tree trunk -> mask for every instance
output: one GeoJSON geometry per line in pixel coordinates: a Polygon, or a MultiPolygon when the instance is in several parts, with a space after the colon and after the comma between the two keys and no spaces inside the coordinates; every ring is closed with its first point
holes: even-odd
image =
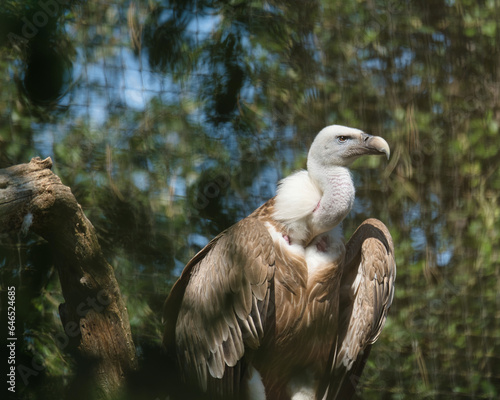
{"type": "Polygon", "coordinates": [[[78,362],[85,365],[82,369],[89,373],[99,398],[108,399],[116,396],[123,381],[125,373],[136,368],[135,349],[131,334],[128,316],[113,269],[104,258],[96,236],[94,228],[83,212],[72,193],[50,169],[52,165],[52,159],[33,158],[29,164],[22,164],[0,170],[0,234],[31,230],[47,240],[53,251],[55,265],[58,271],[65,303],[60,305],[59,312],[64,329],[68,338],[68,345],[77,350],[78,362]]]}

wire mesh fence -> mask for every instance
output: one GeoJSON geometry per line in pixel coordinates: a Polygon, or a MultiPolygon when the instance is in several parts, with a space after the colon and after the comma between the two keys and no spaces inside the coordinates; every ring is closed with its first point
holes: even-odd
{"type": "MultiPolygon", "coordinates": [[[[252,1],[6,1],[0,7],[2,80],[0,94],[0,167],[23,163],[36,156],[53,158],[54,170],[71,189],[96,229],[105,255],[113,266],[127,305],[138,355],[146,360],[162,341],[161,309],[163,301],[186,262],[214,236],[249,213],[275,194],[277,182],[293,170],[304,168],[307,146],[323,126],[338,122],[386,137],[393,155],[387,164],[379,160],[363,160],[352,168],[357,190],[355,207],[343,224],[347,238],[364,218],[374,216],[387,223],[395,241],[398,272],[395,298],[385,329],[373,349],[360,384],[359,398],[494,399],[500,394],[500,337],[499,168],[497,138],[499,126],[499,2],[446,1],[423,4],[418,2],[252,1]]],[[[17,362],[35,372],[21,377],[18,395],[31,400],[66,391],[77,371],[73,356],[58,348],[56,338],[62,331],[56,307],[64,301],[46,242],[30,233],[0,238],[0,268],[2,291],[14,284],[19,288],[18,319],[23,342],[17,362]]],[[[161,390],[141,398],[161,396],[161,390]]]]}

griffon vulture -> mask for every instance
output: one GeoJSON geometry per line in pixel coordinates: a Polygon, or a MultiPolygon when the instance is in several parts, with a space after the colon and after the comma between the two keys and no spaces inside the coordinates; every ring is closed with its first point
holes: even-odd
{"type": "Polygon", "coordinates": [[[325,128],[315,137],[308,154],[307,170],[297,172],[279,182],[277,194],[250,215],[218,235],[189,262],[165,302],[164,317],[166,325],[163,341],[168,353],[175,359],[182,381],[190,388],[195,387],[209,399],[266,399],[270,400],[301,399],[349,399],[353,395],[371,346],[380,334],[393,298],[396,269],[392,239],[388,230],[383,223],[375,219],[366,220],[356,231],[348,242],[344,245],[340,225],[354,203],[355,190],[348,166],[359,157],[365,155],[391,155],[386,140],[352,128],[334,125],[325,128]]]}

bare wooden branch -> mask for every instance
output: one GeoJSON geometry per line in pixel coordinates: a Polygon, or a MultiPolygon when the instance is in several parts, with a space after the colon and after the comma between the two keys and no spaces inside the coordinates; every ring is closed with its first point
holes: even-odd
{"type": "Polygon", "coordinates": [[[93,226],[86,217],[71,191],[51,170],[52,162],[50,158],[43,160],[34,157],[30,163],[17,165],[0,171],[0,234],[31,230],[46,239],[52,247],[56,266],[58,271],[65,303],[60,306],[60,314],[64,329],[69,339],[68,344],[77,348],[83,359],[92,361],[91,371],[96,383],[97,392],[101,398],[111,398],[116,394],[123,381],[126,372],[136,367],[135,349],[131,334],[128,315],[112,268],[104,258],[93,226]]]}

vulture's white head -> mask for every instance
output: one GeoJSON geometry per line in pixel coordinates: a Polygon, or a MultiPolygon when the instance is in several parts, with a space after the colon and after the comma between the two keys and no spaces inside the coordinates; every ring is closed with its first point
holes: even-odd
{"type": "Polygon", "coordinates": [[[380,155],[385,154],[389,160],[390,150],[388,143],[383,138],[367,134],[360,130],[353,128],[337,125],[331,125],[320,131],[314,140],[310,148],[308,155],[308,171],[312,163],[316,167],[321,167],[327,169],[332,166],[348,166],[358,158],[364,155],[380,155]]]}
{"type": "Polygon", "coordinates": [[[302,240],[310,234],[314,236],[332,229],[342,221],[351,209],[354,201],[355,190],[350,173],[347,167],[358,158],[364,155],[386,155],[389,159],[390,151],[388,143],[381,137],[369,135],[360,130],[338,125],[333,125],[325,128],[318,133],[311,146],[308,155],[307,170],[296,173],[284,179],[279,186],[276,201],[274,217],[286,225],[289,232],[294,236],[292,240],[302,240]]]}

